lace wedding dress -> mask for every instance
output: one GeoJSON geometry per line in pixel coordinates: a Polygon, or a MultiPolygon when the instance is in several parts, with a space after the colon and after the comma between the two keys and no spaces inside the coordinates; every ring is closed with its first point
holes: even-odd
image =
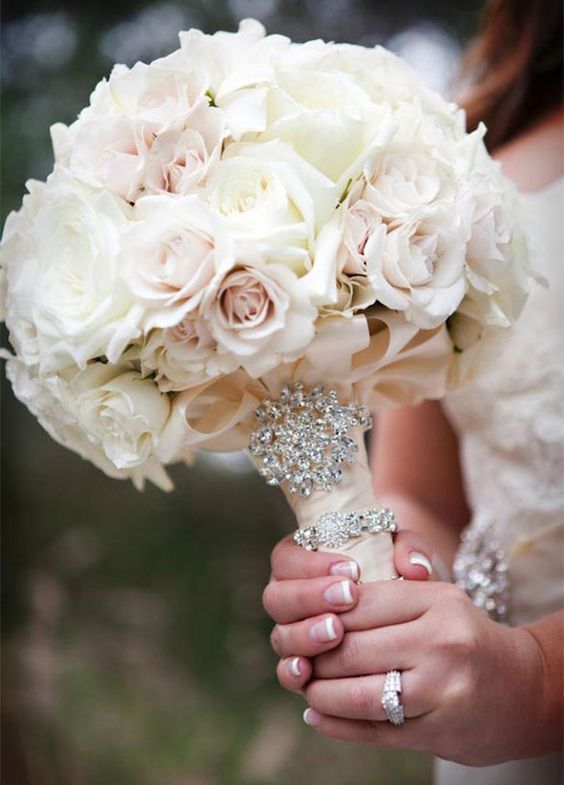
{"type": "MultiPolygon", "coordinates": [[[[564,607],[563,543],[564,534],[564,177],[538,192],[521,195],[536,267],[548,279],[548,288],[534,283],[532,293],[507,347],[486,374],[466,388],[451,395],[445,402],[445,410],[459,436],[464,477],[473,515],[455,563],[455,580],[495,619],[517,625],[531,622],[564,607]]],[[[442,761],[436,763],[436,785],[560,785],[562,781],[562,757],[557,755],[482,768],[470,768],[442,761]]]]}

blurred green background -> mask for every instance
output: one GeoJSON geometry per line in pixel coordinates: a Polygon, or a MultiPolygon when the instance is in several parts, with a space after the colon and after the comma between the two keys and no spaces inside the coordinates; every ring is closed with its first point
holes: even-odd
{"type": "MultiPolygon", "coordinates": [[[[293,525],[280,493],[262,486],[242,456],[206,456],[192,469],[175,470],[176,491],[169,495],[150,489],[139,495],[130,485],[109,479],[50,440],[2,381],[3,642],[2,769],[4,785],[320,785],[429,784],[431,763],[423,756],[352,747],[324,740],[301,723],[302,699],[284,693],[274,680],[275,659],[269,648],[270,625],[261,608],[261,591],[268,578],[270,549],[293,525]]],[[[239,18],[259,17],[269,29],[302,40],[315,37],[389,46],[407,58],[430,85],[444,90],[455,72],[462,49],[474,31],[481,2],[437,0],[200,0],[150,3],[127,0],[90,3],[4,0],[2,34],[2,217],[19,206],[27,177],[45,178],[52,165],[48,128],[57,119],[70,123],[113,62],[149,61],[175,48],[177,30],[195,26],[205,30],[234,29],[239,18]]]]}

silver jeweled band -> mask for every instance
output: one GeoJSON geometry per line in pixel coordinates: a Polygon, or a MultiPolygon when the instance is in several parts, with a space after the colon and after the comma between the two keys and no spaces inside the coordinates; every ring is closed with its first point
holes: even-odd
{"type": "Polygon", "coordinates": [[[381,697],[381,704],[388,720],[392,725],[399,726],[405,723],[404,709],[399,697],[402,691],[401,675],[400,671],[393,670],[387,672],[381,697]]]}
{"type": "Polygon", "coordinates": [[[308,551],[317,551],[320,547],[329,548],[339,548],[346,544],[350,539],[361,537],[367,534],[390,533],[398,531],[393,512],[386,508],[369,508],[364,510],[345,512],[329,512],[322,514],[316,523],[296,531],[294,535],[294,542],[308,551]]]}

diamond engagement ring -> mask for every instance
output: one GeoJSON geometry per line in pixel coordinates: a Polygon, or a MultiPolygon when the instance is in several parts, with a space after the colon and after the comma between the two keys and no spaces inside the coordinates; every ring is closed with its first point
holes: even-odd
{"type": "Polygon", "coordinates": [[[315,524],[297,530],[294,534],[294,542],[308,551],[315,551],[320,548],[339,548],[346,544],[350,539],[361,537],[367,534],[376,534],[384,532],[393,533],[397,528],[393,512],[386,508],[369,508],[364,510],[345,512],[328,512],[321,515],[315,524]]]}
{"type": "Polygon", "coordinates": [[[400,671],[394,670],[387,672],[381,697],[381,704],[388,720],[392,725],[399,726],[404,724],[405,719],[403,706],[400,700],[400,694],[402,691],[401,676],[400,671]]]}

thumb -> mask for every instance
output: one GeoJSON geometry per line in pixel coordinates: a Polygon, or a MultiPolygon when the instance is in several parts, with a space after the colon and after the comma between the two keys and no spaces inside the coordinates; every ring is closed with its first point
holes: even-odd
{"type": "Polygon", "coordinates": [[[401,530],[394,537],[394,563],[398,574],[406,579],[423,581],[438,578],[433,573],[433,550],[428,541],[416,532],[409,530],[401,530]]]}

